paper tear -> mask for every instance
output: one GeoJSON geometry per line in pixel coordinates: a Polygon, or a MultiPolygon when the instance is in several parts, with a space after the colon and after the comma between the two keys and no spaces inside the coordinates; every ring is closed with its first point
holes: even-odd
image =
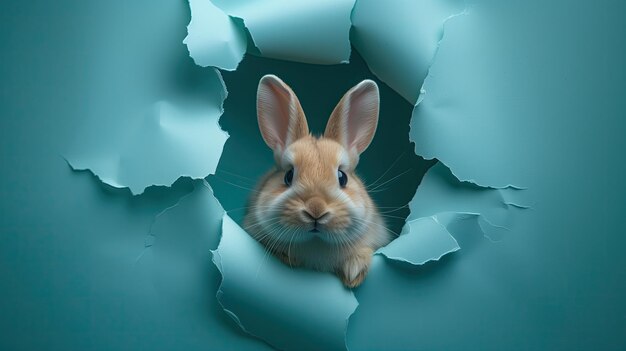
{"type": "MultiPolygon", "coordinates": [[[[417,153],[431,158],[443,155],[442,159],[467,180],[475,181],[458,161],[457,139],[437,136],[460,128],[444,118],[461,113],[438,100],[448,90],[436,85],[431,65],[443,34],[443,23],[463,10],[462,1],[401,3],[397,1],[389,2],[330,0],[314,2],[275,0],[263,2],[217,0],[213,3],[190,0],[192,15],[185,41],[190,55],[198,65],[234,70],[242,59],[246,46],[246,28],[263,56],[307,63],[326,64],[347,63],[350,55],[349,26],[354,23],[353,42],[375,74],[413,104],[419,103],[413,112],[411,135],[417,153]],[[430,80],[420,89],[430,67],[430,80]],[[381,26],[381,18],[391,19],[381,26]]],[[[222,238],[213,254],[213,263],[222,274],[222,282],[216,295],[225,312],[245,331],[266,341],[275,347],[287,350],[318,349],[346,349],[346,324],[358,304],[352,292],[344,288],[335,275],[287,267],[270,254],[224,213],[206,185],[159,215],[146,245],[148,249],[139,262],[154,261],[156,284],[169,295],[176,296],[178,287],[187,292],[194,290],[193,279],[201,274],[196,263],[206,257],[207,249],[215,248],[219,235],[216,223],[221,223],[222,238]],[[193,228],[160,228],[181,224],[168,219],[186,209],[202,209],[206,207],[206,222],[194,223],[217,235],[188,241],[184,238],[160,233],[192,232],[193,228]]],[[[181,175],[199,179],[214,172],[227,136],[218,126],[226,91],[218,71],[212,68],[208,81],[190,94],[184,88],[168,98],[148,99],[147,108],[134,108],[124,111],[131,117],[108,134],[106,147],[77,149],[67,157],[73,169],[89,169],[105,183],[118,187],[128,187],[134,195],[155,184],[169,185],[181,175]]],[[[441,162],[428,172],[410,205],[411,213],[402,235],[379,252],[388,259],[420,265],[460,249],[454,237],[460,219],[471,215],[485,236],[495,239],[509,224],[508,206],[527,208],[508,194],[516,190],[502,178],[477,183],[499,186],[503,189],[483,188],[459,181],[441,162]]],[[[174,300],[187,302],[190,309],[198,299],[180,295],[174,300]]],[[[380,266],[380,260],[374,258],[373,270],[380,266]]]]}
{"type": "Polygon", "coordinates": [[[246,332],[261,338],[280,350],[318,350],[323,349],[334,350],[345,349],[345,335],[348,319],[358,304],[352,292],[344,287],[338,278],[332,274],[288,267],[266,251],[263,246],[251,237],[228,216],[224,214],[223,221],[222,238],[213,259],[223,278],[217,296],[223,307],[246,332]]]}
{"type": "Polygon", "coordinates": [[[414,105],[417,103],[421,88],[437,50],[438,44],[443,35],[443,25],[446,20],[463,12],[465,8],[464,0],[451,0],[441,1],[437,0],[415,1],[389,0],[384,1],[372,0],[358,0],[354,8],[352,16],[353,29],[351,37],[352,43],[367,62],[372,72],[414,105]]]}
{"type": "Polygon", "coordinates": [[[485,235],[494,240],[503,236],[499,229],[510,228],[514,219],[514,214],[505,198],[509,197],[509,193],[521,191],[508,188],[501,189],[481,187],[472,183],[459,181],[443,163],[436,163],[425,175],[413,198],[409,204],[411,212],[406,221],[446,213],[471,214],[483,217],[484,222],[485,235]]]}
{"type": "Polygon", "coordinates": [[[532,207],[528,205],[523,205],[510,202],[505,202],[506,205],[522,209],[532,209],[532,207]]]}
{"type": "Polygon", "coordinates": [[[459,245],[452,235],[448,232],[446,228],[437,221],[436,217],[432,216],[414,220],[407,222],[407,232],[397,238],[385,247],[376,251],[389,259],[405,262],[414,265],[422,265],[430,261],[437,261],[446,254],[454,252],[460,249],[459,245]]]}
{"type": "Polygon", "coordinates": [[[464,248],[465,243],[477,243],[481,239],[486,239],[493,243],[500,241],[509,230],[508,228],[491,225],[484,217],[479,214],[473,213],[455,213],[454,212],[437,214],[437,218],[442,225],[459,241],[463,240],[465,242],[460,244],[461,248],[464,248]]]}
{"type": "Polygon", "coordinates": [[[82,136],[80,145],[67,152],[66,158],[74,170],[90,170],[105,183],[118,188],[129,188],[134,195],[141,194],[148,186],[155,185],[169,186],[181,176],[199,179],[215,172],[225,142],[229,136],[219,127],[218,120],[223,111],[222,105],[227,93],[219,72],[215,69],[210,69],[197,78],[192,89],[186,88],[175,91],[170,98],[158,100],[143,106],[135,106],[124,111],[126,119],[119,121],[107,135],[100,135],[99,126],[103,121],[90,120],[81,128],[82,136]]]}
{"type": "MultiPolygon", "coordinates": [[[[178,220],[176,217],[176,211],[179,211],[178,207],[183,207],[183,212],[187,217],[183,222],[188,225],[193,213],[200,212],[210,213],[214,216],[219,216],[223,215],[224,211],[215,197],[211,188],[205,180],[202,180],[194,185],[194,190],[180,197],[176,203],[161,210],[154,218],[150,224],[147,237],[144,242],[145,248],[137,259],[137,262],[141,260],[143,256],[156,242],[157,232],[166,231],[161,229],[164,223],[178,220]],[[199,201],[197,198],[201,198],[199,201]],[[208,211],[206,208],[208,205],[208,211]],[[194,197],[191,199],[187,198],[194,197]]],[[[206,226],[212,228],[211,232],[216,232],[211,224],[208,224],[201,220],[203,224],[200,227],[206,226]]],[[[183,229],[179,225],[175,225],[177,230],[183,229]]],[[[211,215],[207,221],[212,221],[211,215]]],[[[217,242],[211,248],[217,247],[217,242]]]]}
{"type": "Polygon", "coordinates": [[[241,24],[237,22],[208,0],[189,0],[189,4],[192,15],[188,27],[188,34],[182,43],[186,44],[190,54],[196,64],[203,67],[211,66],[230,71],[235,70],[240,62],[243,58],[247,47],[247,40],[245,30],[241,24]]]}
{"type": "Polygon", "coordinates": [[[415,153],[429,159],[437,159],[445,164],[458,179],[489,187],[514,187],[523,189],[518,164],[533,164],[522,159],[526,157],[524,145],[530,141],[517,138],[528,133],[510,131],[524,128],[523,121],[504,118],[514,106],[533,102],[513,99],[509,96],[502,96],[502,92],[511,90],[500,88],[504,81],[501,76],[507,74],[510,67],[506,62],[494,62],[493,57],[502,57],[496,51],[502,50],[502,45],[498,45],[491,29],[487,30],[476,25],[480,20],[468,18],[479,14],[470,11],[467,16],[460,16],[446,22],[446,35],[442,40],[424,83],[424,97],[414,110],[411,122],[410,138],[415,144],[415,153]],[[476,48],[476,41],[466,35],[468,30],[481,37],[480,46],[476,48]]]}
{"type": "Polygon", "coordinates": [[[157,215],[151,227],[148,237],[150,242],[135,263],[149,275],[153,288],[166,303],[171,313],[184,314],[186,319],[195,327],[207,324],[207,318],[221,314],[222,310],[215,300],[206,297],[213,295],[219,272],[213,267],[209,250],[217,248],[221,230],[221,218],[224,212],[221,206],[204,180],[196,180],[194,184],[194,190],[180,199],[176,204],[165,209],[157,215]]]}
{"type": "Polygon", "coordinates": [[[231,16],[242,19],[251,36],[254,43],[264,57],[316,64],[332,64],[347,63],[350,57],[351,47],[349,36],[351,26],[350,15],[356,0],[319,0],[315,1],[301,0],[269,0],[263,1],[241,0],[212,0],[215,5],[231,16]]]}

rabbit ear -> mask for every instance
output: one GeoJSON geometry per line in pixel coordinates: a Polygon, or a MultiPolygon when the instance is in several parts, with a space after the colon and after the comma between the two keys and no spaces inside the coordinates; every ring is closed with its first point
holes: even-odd
{"type": "Polygon", "coordinates": [[[308,135],[309,131],[306,118],[297,97],[288,85],[287,85],[279,78],[273,75],[266,75],[261,78],[258,86],[257,97],[257,114],[258,122],[262,136],[267,145],[276,152],[280,153],[295,140],[308,135]]]}
{"type": "Polygon", "coordinates": [[[333,111],[326,127],[324,136],[335,140],[340,143],[351,153],[354,149],[358,155],[363,152],[370,144],[374,136],[377,127],[379,111],[379,92],[377,84],[371,80],[364,80],[349,90],[342,98],[333,111]]]}

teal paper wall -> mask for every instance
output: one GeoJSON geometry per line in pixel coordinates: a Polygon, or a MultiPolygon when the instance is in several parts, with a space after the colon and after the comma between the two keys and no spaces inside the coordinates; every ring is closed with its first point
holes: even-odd
{"type": "MultiPolygon", "coordinates": [[[[467,96],[468,112],[487,91],[510,128],[498,135],[486,134],[501,143],[498,149],[486,149],[466,123],[458,128],[471,137],[464,141],[448,135],[451,147],[460,143],[467,152],[485,152],[484,164],[502,167],[505,181],[526,187],[523,196],[533,207],[520,215],[514,228],[498,243],[457,237],[462,250],[418,269],[375,257],[381,262],[355,294],[360,304],[348,327],[347,342],[349,349],[625,349],[623,330],[626,323],[626,259],[623,253],[624,165],[626,100],[622,96],[626,85],[624,4],[616,1],[470,1],[470,16],[448,24],[440,53],[447,64],[432,75],[432,86],[441,86],[438,102],[445,106],[445,94],[467,96]],[[506,167],[488,158],[510,160],[506,167]]],[[[183,213],[155,222],[155,217],[200,183],[182,178],[171,189],[152,187],[132,198],[128,190],[105,186],[89,172],[73,172],[63,158],[79,141],[76,130],[88,116],[99,115],[104,130],[119,123],[123,117],[115,112],[143,96],[136,91],[144,85],[147,91],[159,84],[151,76],[157,67],[173,67],[170,76],[199,76],[207,71],[195,66],[182,42],[190,14],[185,0],[95,2],[58,0],[0,3],[0,165],[0,349],[7,350],[137,350],[270,349],[269,345],[240,331],[213,298],[221,278],[208,253],[196,248],[216,246],[218,238],[205,236],[202,225],[186,219],[183,213]],[[183,255],[195,265],[172,274],[192,277],[168,287],[169,267],[140,260],[149,233],[165,232],[172,223],[191,240],[163,255],[183,255]]],[[[240,65],[255,80],[277,62],[253,57],[240,65]]],[[[408,198],[430,162],[410,157],[416,168],[408,198]]],[[[408,115],[390,127],[408,133],[408,115]]],[[[298,87],[309,100],[317,95],[301,81],[298,87]]],[[[215,178],[209,177],[217,195],[228,193],[215,178]]],[[[237,85],[235,72],[223,74],[228,87],[237,85]]],[[[493,172],[488,166],[477,181],[488,183],[493,172]]],[[[286,77],[301,64],[279,65],[286,77]]],[[[321,113],[329,108],[310,100],[310,110],[321,113]]],[[[229,131],[229,103],[226,99],[223,127],[229,131]]],[[[352,69],[367,70],[354,52],[352,69]]],[[[340,70],[349,84],[351,71],[333,66],[323,70],[340,70]]],[[[383,103],[397,98],[383,87],[383,103]]],[[[411,106],[398,100],[397,108],[410,114],[411,106]]],[[[333,99],[350,85],[334,88],[333,99]]],[[[375,163],[371,159],[364,164],[374,174],[375,163]]],[[[224,149],[235,148],[236,134],[224,149]]],[[[455,174],[464,177],[465,168],[459,166],[455,174]]],[[[322,78],[312,66],[308,74],[322,78]]],[[[394,146],[401,152],[409,142],[394,146]]],[[[455,159],[452,150],[445,160],[455,159]]]]}

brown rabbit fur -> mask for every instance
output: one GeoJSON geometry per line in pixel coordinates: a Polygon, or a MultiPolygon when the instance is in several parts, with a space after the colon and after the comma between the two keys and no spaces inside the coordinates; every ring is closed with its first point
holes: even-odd
{"type": "Polygon", "coordinates": [[[273,151],[276,165],[259,183],[255,192],[251,198],[244,222],[245,229],[271,252],[291,266],[301,266],[322,271],[335,272],[347,287],[355,287],[362,283],[367,273],[373,252],[389,242],[391,238],[376,207],[355,171],[361,153],[368,147],[374,136],[377,127],[379,107],[379,96],[377,84],[370,80],[364,80],[346,93],[332,113],[323,137],[310,136],[306,118],[298,100],[292,89],[276,76],[266,75],[260,80],[257,97],[257,108],[259,127],[264,140],[273,151]]]}

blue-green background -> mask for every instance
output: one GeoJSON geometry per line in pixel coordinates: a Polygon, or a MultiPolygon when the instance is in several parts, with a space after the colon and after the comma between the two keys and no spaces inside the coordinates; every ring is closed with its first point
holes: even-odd
{"type": "MultiPolygon", "coordinates": [[[[376,277],[382,284],[355,292],[361,303],[350,325],[347,344],[354,349],[626,349],[623,331],[626,326],[626,263],[623,231],[625,123],[625,4],[617,1],[523,1],[475,1],[490,20],[489,29],[510,40],[503,48],[506,87],[524,102],[524,144],[517,149],[528,150],[524,158],[511,159],[512,167],[518,171],[533,205],[504,240],[495,244],[467,244],[459,253],[416,271],[397,266],[376,277]]],[[[153,350],[268,349],[267,345],[240,332],[217,305],[213,296],[220,278],[206,254],[207,279],[201,284],[207,293],[206,303],[193,312],[178,308],[160,294],[137,261],[154,215],[192,189],[191,181],[181,180],[172,189],[152,188],[139,197],[130,197],[127,191],[110,189],[86,172],[72,172],[61,156],[75,137],[75,129],[93,109],[108,108],[117,101],[97,97],[109,90],[124,91],[123,77],[143,77],[137,68],[150,66],[160,52],[172,52],[184,72],[196,70],[182,43],[190,14],[185,1],[60,1],[1,2],[0,7],[0,280],[0,349],[14,350],[63,349],[146,349],[153,350]],[[133,64],[120,64],[130,57],[133,64]]]]}

